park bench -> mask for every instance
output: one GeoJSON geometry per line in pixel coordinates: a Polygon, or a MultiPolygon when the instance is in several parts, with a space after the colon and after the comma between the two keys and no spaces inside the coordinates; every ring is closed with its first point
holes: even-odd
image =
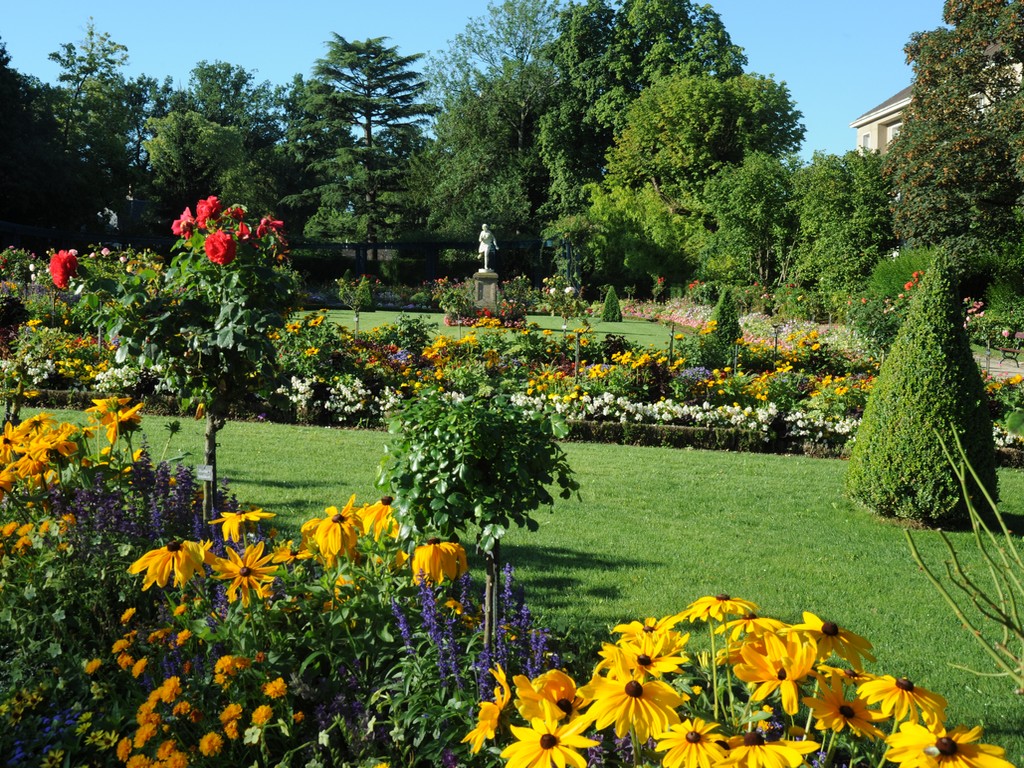
{"type": "MultiPolygon", "coordinates": [[[[1013,334],[1012,338],[1017,343],[1017,347],[999,347],[995,348],[1001,353],[1001,360],[1012,360],[1018,368],[1019,366],[1019,357],[1024,350],[1021,346],[1021,343],[1024,342],[1024,331],[1019,331],[1013,334]]],[[[1007,336],[1008,339],[1012,337],[1007,336]]]]}

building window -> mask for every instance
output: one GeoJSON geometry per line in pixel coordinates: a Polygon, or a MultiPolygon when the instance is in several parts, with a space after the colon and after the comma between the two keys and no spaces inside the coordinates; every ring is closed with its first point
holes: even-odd
{"type": "Polygon", "coordinates": [[[887,127],[887,142],[891,142],[899,135],[902,124],[901,122],[897,122],[887,127]]]}
{"type": "Polygon", "coordinates": [[[870,133],[864,133],[861,138],[861,149],[867,150],[871,148],[870,143],[870,133]]]}

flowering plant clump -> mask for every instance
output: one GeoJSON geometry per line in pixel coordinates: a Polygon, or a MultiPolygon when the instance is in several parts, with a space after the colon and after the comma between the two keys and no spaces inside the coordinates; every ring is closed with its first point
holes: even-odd
{"type": "Polygon", "coordinates": [[[468,281],[461,282],[453,281],[447,278],[440,278],[433,283],[430,290],[433,299],[444,314],[446,325],[458,325],[471,324],[475,315],[475,307],[471,293],[471,287],[468,281]]]}
{"type": "Polygon", "coordinates": [[[206,413],[207,427],[204,463],[216,469],[216,433],[222,428],[230,405],[255,394],[269,394],[274,388],[276,352],[272,336],[284,326],[298,284],[285,263],[287,246],[281,222],[268,216],[249,224],[247,211],[239,205],[225,206],[213,195],[197,202],[195,216],[188,207],[170,227],[179,238],[174,256],[163,269],[143,268],[113,278],[82,265],[82,279],[77,289],[92,312],[93,323],[119,338],[116,361],[134,360],[142,367],[159,368],[162,383],[178,397],[183,407],[198,406],[206,413]]]}
{"type": "Polygon", "coordinates": [[[188,470],[156,466],[133,446],[141,423],[139,404],[122,398],[97,399],[84,429],[41,414],[5,428],[0,457],[0,670],[0,751],[11,765],[104,764],[208,766],[243,765],[465,766],[572,765],[718,766],[883,765],[933,768],[935,755],[954,756],[962,768],[1009,768],[1000,748],[983,743],[981,729],[949,724],[944,699],[915,680],[867,669],[875,660],[870,641],[830,619],[807,612],[792,625],[766,617],[749,601],[725,595],[702,597],[677,614],[619,624],[600,648],[562,654],[550,632],[537,626],[506,565],[496,589],[495,641],[483,646],[483,613],[463,545],[420,516],[415,533],[396,516],[394,498],[328,507],[288,533],[266,527],[275,517],[268,509],[239,507],[222,492],[214,519],[204,523],[194,480],[188,470]],[[711,652],[692,651],[686,624],[706,629],[711,652]]]}
{"type": "Polygon", "coordinates": [[[755,603],[723,594],[700,598],[679,614],[615,625],[613,642],[604,642],[589,677],[576,678],[557,668],[533,677],[519,675],[512,678],[499,665],[490,670],[499,687],[479,704],[477,724],[463,737],[475,754],[496,754],[509,766],[661,765],[671,768],[743,766],[747,768],[856,765],[941,766],[943,756],[957,756],[949,764],[974,768],[1012,768],[1000,747],[980,743],[982,728],[946,727],[946,699],[907,679],[865,671],[865,662],[875,662],[870,642],[844,627],[805,611],[801,623],[789,624],[761,615],[755,603]],[[691,634],[680,629],[684,623],[706,625],[711,641],[711,654],[696,662],[687,650],[691,634]]]}

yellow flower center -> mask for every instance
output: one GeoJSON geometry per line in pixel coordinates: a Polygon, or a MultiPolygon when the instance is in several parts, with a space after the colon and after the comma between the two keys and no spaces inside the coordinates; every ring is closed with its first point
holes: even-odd
{"type": "Polygon", "coordinates": [[[549,733],[545,733],[540,737],[539,743],[542,749],[549,750],[558,745],[558,740],[556,736],[549,733]]]}
{"type": "Polygon", "coordinates": [[[627,695],[634,698],[640,698],[643,694],[643,686],[638,682],[634,680],[630,680],[625,686],[624,690],[627,695]]]}
{"type": "Polygon", "coordinates": [[[692,744],[696,744],[701,742],[702,736],[699,732],[695,731],[691,731],[686,734],[685,739],[688,743],[692,744]]]}
{"type": "Polygon", "coordinates": [[[823,622],[821,630],[824,635],[831,636],[837,636],[839,633],[839,627],[834,622],[828,621],[827,622],[823,622]]]}
{"type": "Polygon", "coordinates": [[[910,692],[914,692],[914,685],[909,679],[905,678],[900,678],[895,681],[896,687],[903,691],[910,692]]]}
{"type": "Polygon", "coordinates": [[[766,743],[764,739],[757,731],[753,731],[745,733],[743,740],[743,744],[746,746],[762,746],[766,743]]]}
{"type": "Polygon", "coordinates": [[[956,754],[958,750],[958,745],[953,739],[944,736],[938,739],[935,746],[940,755],[949,756],[956,754]]]}

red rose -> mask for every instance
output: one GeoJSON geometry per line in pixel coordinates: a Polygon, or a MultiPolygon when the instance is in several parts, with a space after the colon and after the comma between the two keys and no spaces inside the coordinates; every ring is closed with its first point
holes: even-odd
{"type": "Polygon", "coordinates": [[[207,236],[204,246],[205,251],[209,259],[215,263],[224,266],[229,264],[235,259],[236,251],[236,242],[231,236],[222,231],[215,231],[207,236]]]}
{"type": "Polygon", "coordinates": [[[199,227],[205,227],[208,219],[216,219],[219,215],[221,211],[221,204],[216,196],[210,196],[204,200],[200,200],[197,204],[196,221],[199,227]]]}
{"type": "Polygon", "coordinates": [[[64,289],[68,287],[69,279],[77,273],[78,262],[75,250],[68,251],[62,250],[54,254],[51,258],[49,269],[54,285],[60,289],[64,289]]]}
{"type": "Polygon", "coordinates": [[[185,238],[189,237],[194,229],[196,223],[189,208],[187,206],[179,218],[172,223],[172,232],[180,237],[185,238]]]}

